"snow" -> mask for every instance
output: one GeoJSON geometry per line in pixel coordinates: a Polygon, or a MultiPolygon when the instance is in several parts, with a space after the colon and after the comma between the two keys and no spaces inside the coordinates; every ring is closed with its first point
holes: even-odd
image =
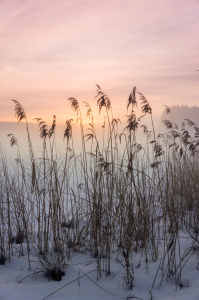
{"type": "MultiPolygon", "coordinates": [[[[143,259],[138,269],[141,254],[132,252],[132,260],[129,262],[132,264],[134,277],[132,290],[127,290],[125,279],[125,270],[121,263],[123,263],[122,256],[116,252],[111,254],[111,275],[107,276],[105,272],[102,272],[102,277],[97,280],[97,259],[92,258],[91,254],[88,250],[84,253],[75,253],[73,257],[69,262],[61,281],[57,282],[47,278],[44,273],[40,272],[35,279],[33,276],[25,277],[32,274],[39,266],[39,260],[35,255],[31,254],[31,271],[29,268],[27,253],[24,252],[24,256],[19,256],[19,251],[20,245],[15,245],[15,251],[11,257],[11,261],[6,260],[5,265],[0,265],[0,300],[22,300],[59,299],[79,299],[83,300],[90,299],[100,300],[125,299],[162,300],[170,299],[177,300],[194,300],[199,299],[199,269],[197,269],[198,261],[198,250],[195,250],[183,269],[182,274],[182,288],[176,286],[174,279],[164,277],[161,286],[159,286],[162,278],[160,268],[153,288],[152,286],[163,252],[163,243],[161,243],[159,249],[159,256],[156,262],[149,261],[147,266],[143,259]],[[48,297],[52,292],[56,292],[48,297]]],[[[181,256],[190,242],[188,234],[181,232],[180,237],[181,256]]]]}

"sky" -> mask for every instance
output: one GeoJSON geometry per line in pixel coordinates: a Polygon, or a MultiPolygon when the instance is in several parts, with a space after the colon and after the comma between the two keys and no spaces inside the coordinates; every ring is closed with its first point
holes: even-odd
{"type": "Polygon", "coordinates": [[[67,99],[75,96],[83,108],[83,101],[89,102],[94,112],[94,116],[98,121],[99,115],[96,103],[96,84],[100,85],[102,89],[110,97],[114,116],[121,119],[126,113],[126,106],[128,97],[134,86],[147,98],[153,109],[154,114],[162,113],[165,105],[182,105],[186,104],[191,106],[199,104],[199,52],[199,0],[113,0],[60,0],[56,1],[52,0],[0,0],[0,121],[15,121],[14,105],[10,99],[16,99],[22,104],[28,117],[29,122],[33,122],[33,118],[40,117],[49,122],[55,113],[58,122],[62,122],[74,116],[67,99]]]}

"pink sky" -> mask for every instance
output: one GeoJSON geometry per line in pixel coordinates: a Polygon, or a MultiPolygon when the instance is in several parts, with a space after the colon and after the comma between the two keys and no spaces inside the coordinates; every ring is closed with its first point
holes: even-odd
{"type": "Polygon", "coordinates": [[[0,121],[15,121],[14,106],[10,99],[16,99],[23,105],[30,121],[35,117],[40,117],[51,121],[53,114],[57,115],[58,122],[62,122],[73,116],[67,98],[72,96],[81,101],[89,102],[97,116],[96,100],[94,100],[96,88],[94,84],[99,84],[111,99],[114,115],[121,118],[126,114],[126,101],[134,85],[143,93],[152,105],[154,113],[162,112],[164,104],[169,105],[176,104],[199,105],[199,97],[199,66],[199,0],[103,0],[99,1],[91,0],[44,0],[40,1],[26,0],[0,0],[0,121]]]}

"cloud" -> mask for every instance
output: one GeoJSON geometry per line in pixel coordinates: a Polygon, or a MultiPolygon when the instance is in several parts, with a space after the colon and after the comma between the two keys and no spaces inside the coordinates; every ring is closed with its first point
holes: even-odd
{"type": "Polygon", "coordinates": [[[0,32],[1,45],[0,50],[0,86],[1,90],[0,101],[4,102],[6,107],[5,97],[13,97],[17,96],[29,99],[35,99],[35,105],[44,101],[56,101],[59,92],[63,95],[70,96],[74,93],[86,100],[90,97],[96,83],[101,84],[109,93],[115,97],[116,104],[128,94],[133,85],[139,85],[147,95],[154,95],[154,105],[158,107],[156,95],[164,95],[163,100],[171,101],[171,94],[176,95],[183,101],[192,93],[191,98],[195,104],[198,93],[195,87],[197,75],[199,46],[198,36],[199,20],[199,6],[197,1],[175,0],[177,1],[165,0],[138,1],[132,0],[101,0],[100,2],[88,0],[60,0],[56,2],[52,0],[35,1],[15,0],[2,0],[0,4],[0,15],[1,19],[0,32]],[[185,87],[188,81],[190,90],[185,87]]]}

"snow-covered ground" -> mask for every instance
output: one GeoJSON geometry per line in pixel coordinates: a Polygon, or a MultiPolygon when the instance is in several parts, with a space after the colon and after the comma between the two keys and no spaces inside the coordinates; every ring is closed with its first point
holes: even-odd
{"type": "MultiPolygon", "coordinates": [[[[98,300],[127,299],[160,300],[172,299],[177,300],[194,300],[199,299],[199,270],[197,267],[199,258],[196,250],[183,268],[181,281],[183,286],[180,290],[179,284],[176,286],[174,278],[164,278],[161,285],[162,272],[160,268],[153,288],[152,285],[157,272],[161,257],[163,256],[163,243],[161,243],[159,249],[159,257],[157,262],[149,262],[147,267],[143,259],[138,269],[138,265],[141,257],[140,253],[133,253],[130,263],[133,268],[134,277],[132,290],[127,290],[125,279],[125,270],[122,264],[126,264],[122,260],[122,256],[116,252],[111,255],[111,275],[107,276],[105,272],[102,272],[102,277],[97,281],[97,260],[91,257],[91,253],[87,251],[84,253],[75,253],[65,270],[65,274],[59,282],[47,278],[44,273],[40,272],[37,277],[31,276],[39,265],[39,259],[35,256],[31,255],[31,269],[30,271],[26,252],[20,258],[17,249],[20,245],[13,245],[15,249],[14,256],[11,257],[11,261],[6,260],[5,265],[0,265],[0,300],[13,300],[71,299],[79,299],[83,300],[92,299],[98,300]]],[[[190,240],[187,234],[181,232],[180,245],[181,256],[188,247],[190,240]]]]}

